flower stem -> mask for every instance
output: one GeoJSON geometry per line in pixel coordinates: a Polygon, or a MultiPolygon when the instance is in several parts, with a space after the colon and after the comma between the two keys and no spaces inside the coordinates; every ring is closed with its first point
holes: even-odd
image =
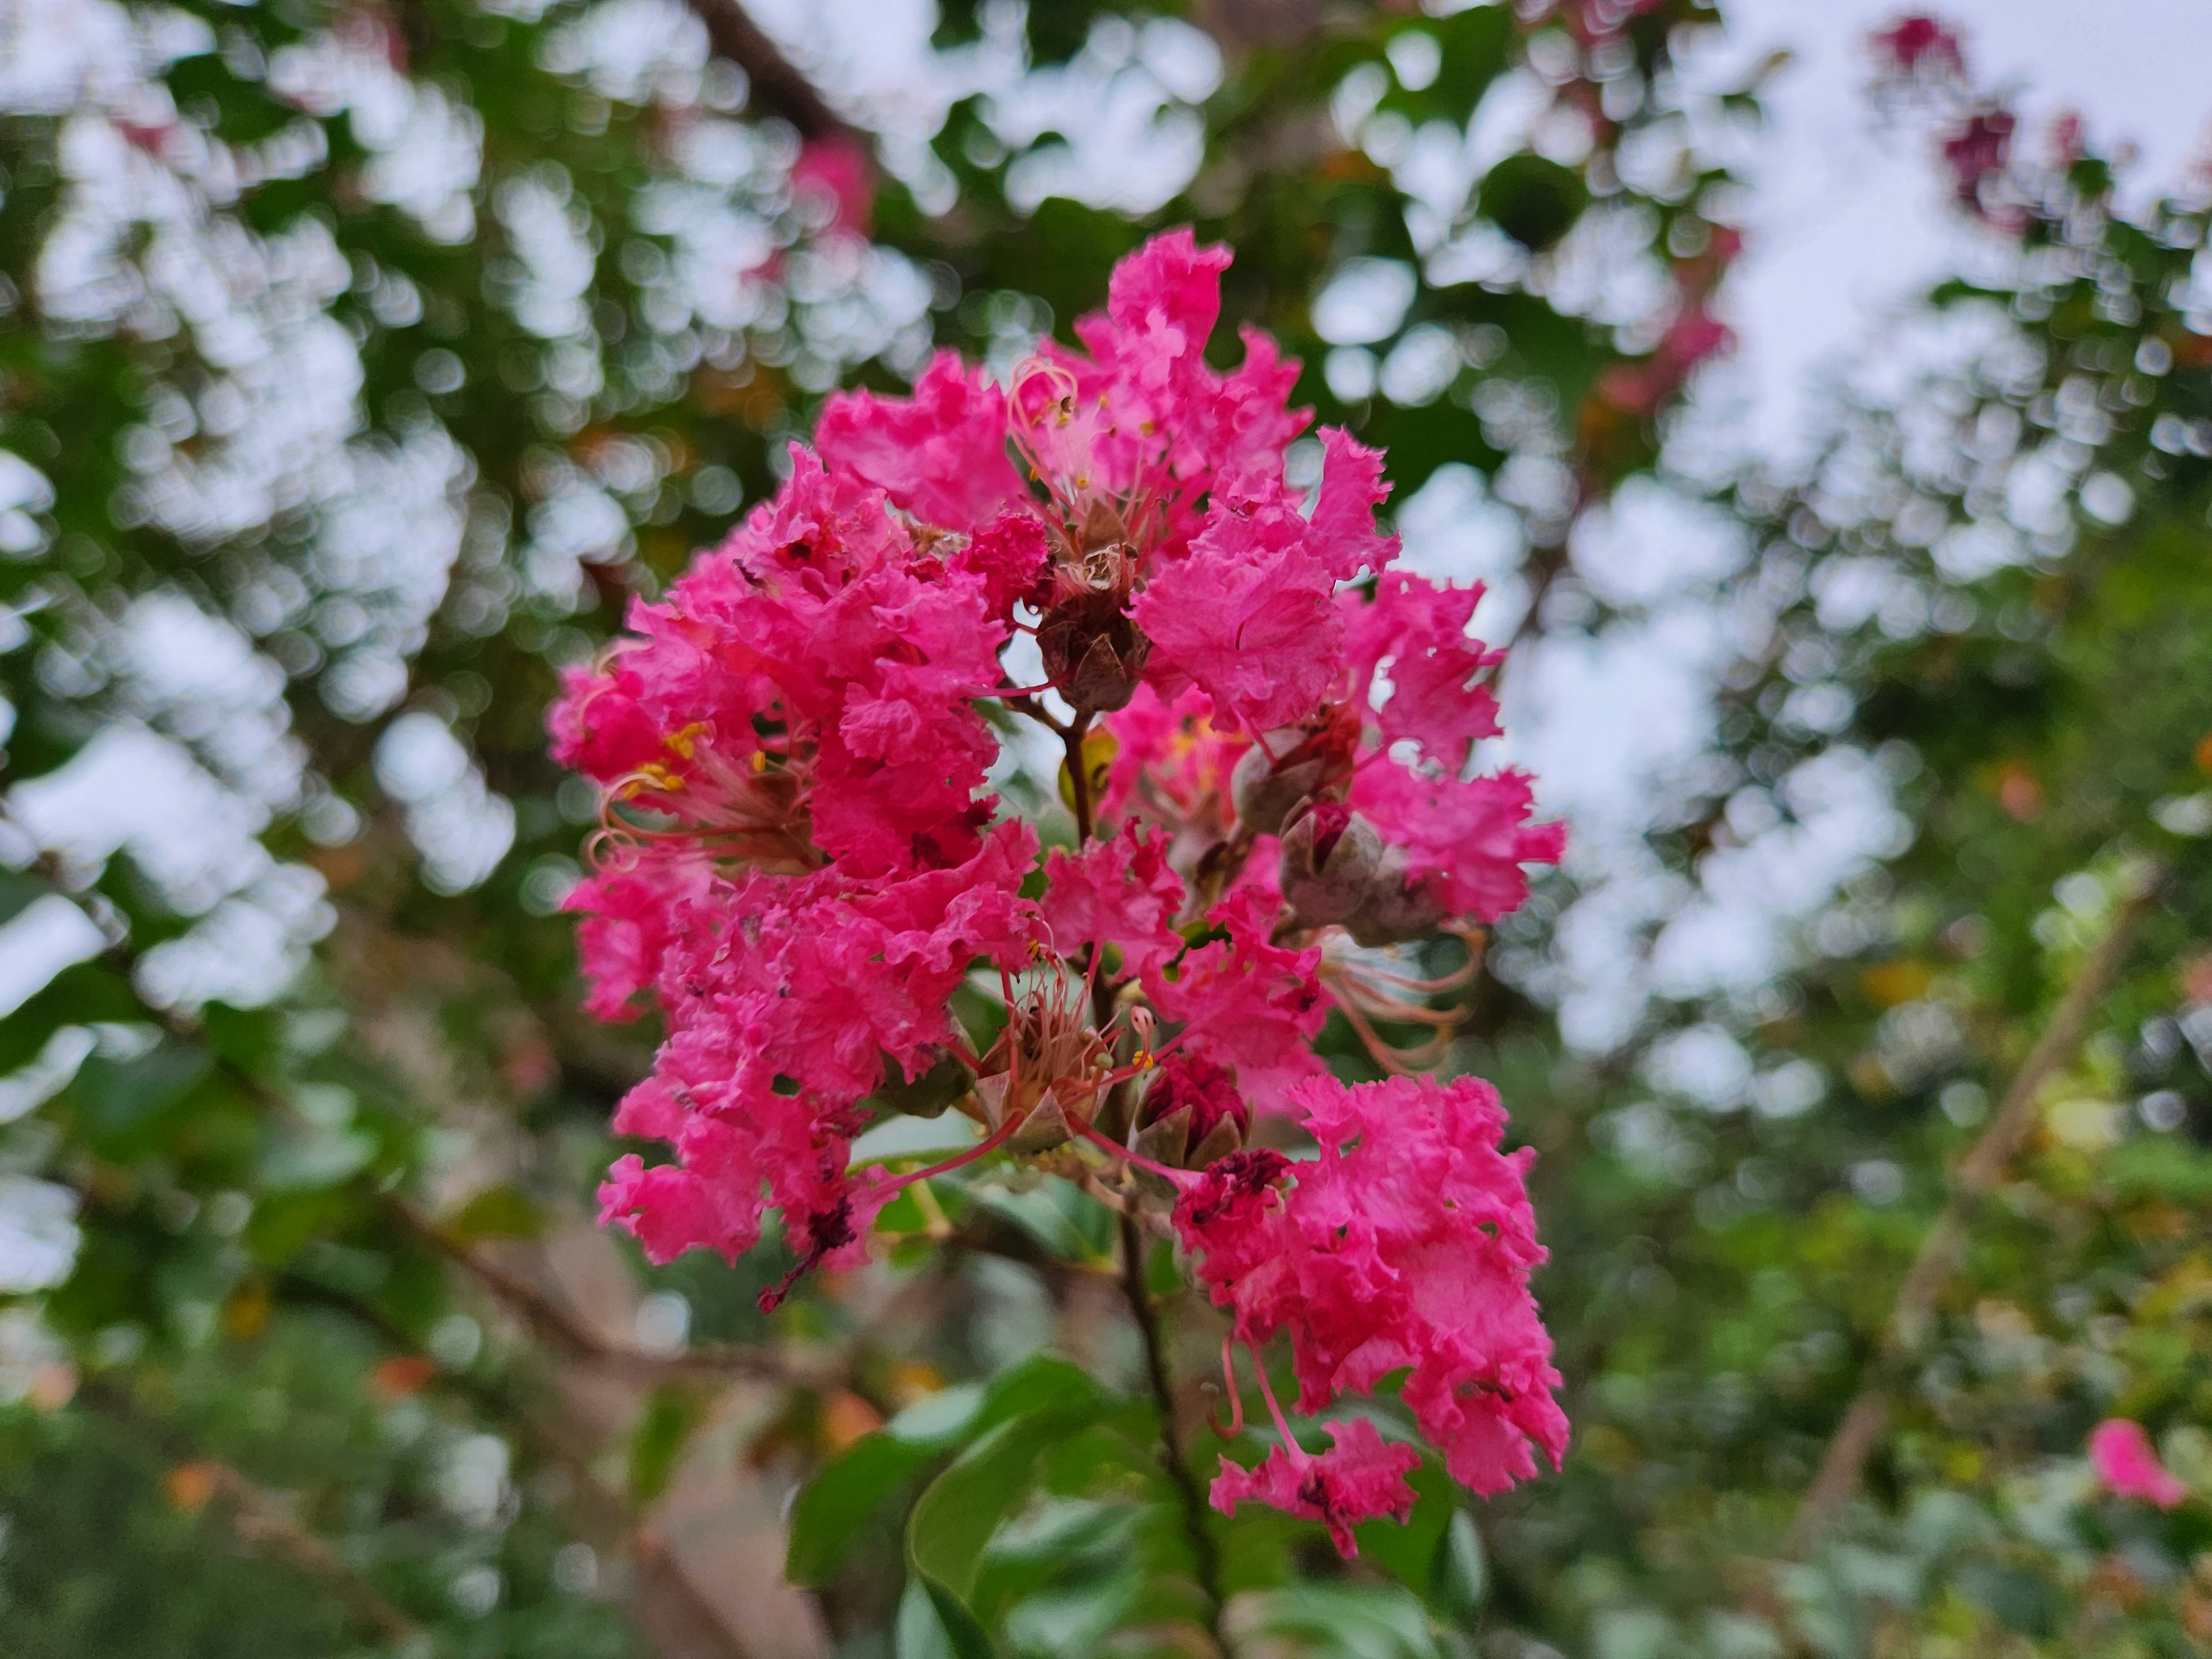
{"type": "Polygon", "coordinates": [[[886,1183],[890,1193],[895,1194],[914,1182],[946,1173],[981,1158],[997,1148],[1019,1127],[1021,1120],[1011,1119],[973,1147],[950,1158],[927,1167],[893,1177],[886,1183]]]}
{"type": "Polygon", "coordinates": [[[1292,1432],[1273,1391],[1263,1355],[1256,1345],[1252,1347],[1252,1359],[1259,1387],[1268,1412],[1284,1446],[1286,1455],[1293,1465],[1302,1468],[1309,1460],[1309,1455],[1292,1432]]]}
{"type": "Polygon", "coordinates": [[[1120,1218],[1123,1289],[1144,1346],[1148,1378],[1160,1423],[1159,1462],[1176,1495],[1200,1587],[1208,1603],[1204,1622],[1218,1653],[1226,1655],[1230,1650],[1220,1624],[1224,1608],[1218,1549],[1210,1526],[1205,1498],[1184,1455],[1159,1322],[1146,1285],[1144,1238],[1135,1218],[1125,1213],[1120,1218]]]}
{"type": "Polygon", "coordinates": [[[1224,1426],[1217,1417],[1209,1414],[1209,1425],[1218,1437],[1225,1440],[1233,1438],[1243,1431],[1244,1419],[1241,1389],[1237,1380],[1233,1355],[1236,1336],[1234,1329],[1223,1339],[1221,1359],[1224,1385],[1231,1413],[1231,1421],[1224,1426]]]}
{"type": "Polygon", "coordinates": [[[1093,825],[1089,781],[1083,750],[1090,717],[1086,713],[1064,731],[1062,739],[1071,783],[1071,795],[1079,847],[1091,839],[1093,825]]]}
{"type": "Polygon", "coordinates": [[[1166,1180],[1172,1185],[1194,1179],[1194,1172],[1163,1164],[1136,1152],[1103,1134],[1086,1121],[1074,1124],[1082,1135],[1122,1161],[1166,1180]]]}

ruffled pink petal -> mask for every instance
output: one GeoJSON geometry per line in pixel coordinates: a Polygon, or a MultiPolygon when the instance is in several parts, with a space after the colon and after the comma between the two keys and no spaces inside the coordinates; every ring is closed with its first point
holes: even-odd
{"type": "Polygon", "coordinates": [[[1349,1559],[1358,1554],[1352,1524],[1387,1516],[1402,1523],[1409,1518],[1416,1497],[1405,1477],[1420,1466],[1420,1454],[1411,1446],[1384,1442],[1376,1425],[1364,1418],[1325,1424],[1334,1444],[1328,1452],[1307,1455],[1278,1444],[1260,1464],[1247,1471],[1224,1458],[1209,1493],[1212,1508],[1231,1516],[1243,1501],[1258,1501],[1291,1515],[1324,1522],[1340,1555],[1349,1559]]]}

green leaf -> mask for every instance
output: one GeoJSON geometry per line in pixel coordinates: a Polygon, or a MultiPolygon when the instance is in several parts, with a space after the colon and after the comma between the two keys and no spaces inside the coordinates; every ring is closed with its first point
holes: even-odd
{"type": "Polygon", "coordinates": [[[1418,1601],[1398,1586],[1297,1583],[1258,1596],[1251,1634],[1291,1638],[1305,1659],[1442,1659],[1434,1632],[1418,1601]]]}
{"type": "Polygon", "coordinates": [[[895,1659],[955,1659],[954,1650],[929,1595],[919,1579],[908,1579],[899,1604],[895,1631],[895,1659]]]}
{"type": "Polygon", "coordinates": [[[222,1060],[250,1071],[261,1072],[271,1065],[278,1051],[278,1020],[266,1010],[240,1010],[222,1003],[210,1003],[200,1011],[200,1021],[210,1046],[222,1060]]]}
{"type": "Polygon", "coordinates": [[[68,1091],[76,1108],[76,1125],[85,1139],[101,1152],[124,1155],[138,1151],[167,1112],[186,1097],[208,1074],[212,1062],[207,1050],[197,1044],[165,1041],[142,1054],[123,1060],[94,1054],[85,1061],[68,1091]]]}
{"type": "Polygon", "coordinates": [[[1407,1479],[1416,1495],[1416,1504],[1407,1522],[1402,1525],[1385,1518],[1365,1522],[1354,1528],[1361,1556],[1425,1600],[1431,1599],[1438,1581],[1440,1560],[1460,1499],[1460,1490],[1438,1462],[1427,1458],[1407,1479]]]}
{"type": "Polygon", "coordinates": [[[1488,172],[1479,190],[1480,209],[1510,236],[1531,250],[1540,250],[1557,243],[1574,224],[1589,202],[1589,191],[1577,173],[1545,158],[1522,153],[1503,159],[1488,172]]]}
{"type": "Polygon", "coordinates": [[[927,1466],[1000,1424],[1029,1413],[1087,1404],[1102,1397],[1097,1385],[1085,1371],[1065,1360],[1040,1353],[1010,1368],[984,1389],[970,1386],[949,1389],[915,1404],[874,1433],[864,1437],[824,1467],[794,1505],[785,1573],[793,1583],[818,1587],[832,1577],[865,1539],[864,1523],[901,1494],[927,1466]]]}
{"type": "Polygon", "coordinates": [[[319,1124],[278,1121],[270,1124],[259,1164],[260,1179],[266,1188],[277,1193],[324,1189],[338,1186],[364,1169],[376,1154],[375,1137],[360,1130],[335,1128],[319,1124]]]}
{"type": "Polygon", "coordinates": [[[669,1382],[656,1389],[648,1400],[632,1433],[628,1467],[628,1483],[632,1501],[641,1505],[649,1504],[664,1493],[680,1461],[684,1449],[704,1418],[708,1401],[703,1394],[682,1382],[669,1382]]]}
{"type": "Polygon", "coordinates": [[[865,1436],[825,1467],[802,1494],[793,1511],[785,1570],[787,1578],[794,1584],[817,1588],[828,1583],[863,1540],[863,1523],[888,1503],[918,1472],[941,1454],[942,1447],[924,1442],[905,1441],[881,1431],[865,1436]]]}
{"type": "Polygon", "coordinates": [[[0,925],[4,925],[37,900],[53,891],[53,888],[45,882],[17,872],[0,870],[0,925]]]}
{"type": "Polygon", "coordinates": [[[1011,1221],[1057,1257],[1068,1261],[1101,1262],[1111,1254],[1111,1217],[1108,1211],[1073,1183],[1056,1176],[1048,1176],[1034,1186],[1015,1190],[991,1182],[970,1188],[971,1201],[1011,1221]]]}
{"type": "Polygon", "coordinates": [[[1112,1404],[1100,1394],[1091,1400],[1031,1413],[1000,1424],[969,1449],[925,1490],[909,1516],[906,1542],[909,1568],[927,1591],[957,1659],[994,1659],[995,1647],[969,1606],[985,1548],[1000,1524],[1020,1507],[1033,1490],[1035,1466],[1045,1450],[1097,1419],[1112,1404]]]}
{"type": "Polygon", "coordinates": [[[1464,1507],[1455,1507],[1438,1550],[1429,1600],[1455,1620],[1464,1618],[1480,1607],[1488,1591],[1486,1553],[1474,1518],[1464,1507]]]}

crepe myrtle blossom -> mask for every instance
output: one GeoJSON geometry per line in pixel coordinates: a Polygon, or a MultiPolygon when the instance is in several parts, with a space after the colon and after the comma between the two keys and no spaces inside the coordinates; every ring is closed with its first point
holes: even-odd
{"type": "MultiPolygon", "coordinates": [[[[1418,1077],[1443,1054],[1486,925],[1525,897],[1527,866],[1558,859],[1559,827],[1532,823],[1529,779],[1479,769],[1477,747],[1498,733],[1495,653],[1468,633],[1480,593],[1395,570],[1381,454],[1329,429],[1310,495],[1287,483],[1284,452],[1310,418],[1286,403],[1297,368],[1249,329],[1234,369],[1207,360],[1227,253],[1177,231],[1153,239],[1115,270],[1105,312],[1076,324],[1079,350],[1048,343],[1003,386],[945,353],[902,399],[860,392],[833,397],[780,490],[654,601],[634,601],[623,637],[596,663],[571,672],[550,719],[555,755],[600,787],[604,817],[574,896],[590,1011],[611,1020],[657,1010],[665,1034],[652,1074],[620,1103],[614,1127],[669,1151],[617,1161],[600,1198],[656,1261],[701,1246],[734,1259],[776,1210],[799,1272],[857,1260],[872,1219],[906,1185],[989,1154],[1035,1159],[1187,1250],[1252,1349],[1286,1333],[1308,1413],[1406,1370],[1400,1397],[1457,1479],[1486,1493],[1534,1474],[1533,1445],[1558,1460],[1566,1431],[1527,1275],[1540,1260],[1522,1182],[1528,1154],[1499,1152],[1504,1115],[1486,1085],[1418,1077]],[[1025,822],[984,786],[1006,722],[1038,721],[1063,745],[1066,818],[1025,822]],[[951,1108],[977,1121],[976,1146],[933,1169],[852,1168],[852,1139],[874,1121],[951,1108]],[[1345,1090],[1311,1047],[1334,1012],[1365,1042],[1390,1080],[1345,1090]],[[1468,947],[1458,971],[1426,978],[1402,947],[1447,935],[1468,947]],[[1033,636],[1045,682],[1018,684],[1001,661],[1018,634],[1033,636]],[[970,1030],[952,1011],[963,984],[995,987],[999,1010],[970,1030]],[[1295,1145],[1304,1129],[1321,1152],[1301,1164],[1251,1141],[1295,1145]],[[1394,1046],[1383,1029],[1431,1032],[1425,1044],[1394,1046]]],[[[1363,1418],[1328,1424],[1332,1449],[1307,1452],[1268,1396],[1282,1439],[1258,1468],[1224,1468],[1216,1503],[1258,1498],[1322,1521],[1347,1551],[1354,1519],[1405,1511],[1416,1452],[1363,1418]]]]}

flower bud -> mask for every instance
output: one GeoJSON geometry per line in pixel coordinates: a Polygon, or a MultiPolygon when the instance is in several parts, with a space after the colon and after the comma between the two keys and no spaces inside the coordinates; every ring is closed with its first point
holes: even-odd
{"type": "Polygon", "coordinates": [[[1269,749],[1282,747],[1281,739],[1297,736],[1294,728],[1281,728],[1268,733],[1263,742],[1246,750],[1239,758],[1231,774],[1231,792],[1240,824],[1255,835],[1279,833],[1291,811],[1311,794],[1321,781],[1325,765],[1319,757],[1278,761],[1269,749]]]}
{"type": "Polygon", "coordinates": [[[1366,903],[1385,850],[1379,834],[1367,820],[1338,801],[1318,801],[1282,834],[1279,878],[1282,894],[1301,926],[1317,927],[1346,921],[1366,903]]]}
{"type": "Polygon", "coordinates": [[[1371,948],[1427,937],[1446,920],[1443,908],[1407,881],[1404,849],[1393,846],[1385,849],[1364,900],[1345,921],[1345,927],[1357,943],[1371,948]]]}
{"type": "Polygon", "coordinates": [[[1154,1075],[1139,1106],[1138,1121],[1146,1134],[1158,1128],[1166,1133],[1157,1152],[1139,1139],[1139,1148],[1162,1163],[1182,1164],[1188,1152],[1222,1142],[1224,1127],[1227,1143],[1223,1151],[1236,1150],[1250,1124],[1250,1109],[1237,1091],[1231,1073],[1215,1063],[1188,1054],[1176,1054],[1166,1060],[1154,1075]]]}
{"type": "Polygon", "coordinates": [[[1279,834],[1303,800],[1335,791],[1348,777],[1360,735],[1358,717],[1346,705],[1330,704],[1306,724],[1278,727],[1264,732],[1258,744],[1241,757],[1231,775],[1231,793],[1241,824],[1253,834],[1279,834]]]}

